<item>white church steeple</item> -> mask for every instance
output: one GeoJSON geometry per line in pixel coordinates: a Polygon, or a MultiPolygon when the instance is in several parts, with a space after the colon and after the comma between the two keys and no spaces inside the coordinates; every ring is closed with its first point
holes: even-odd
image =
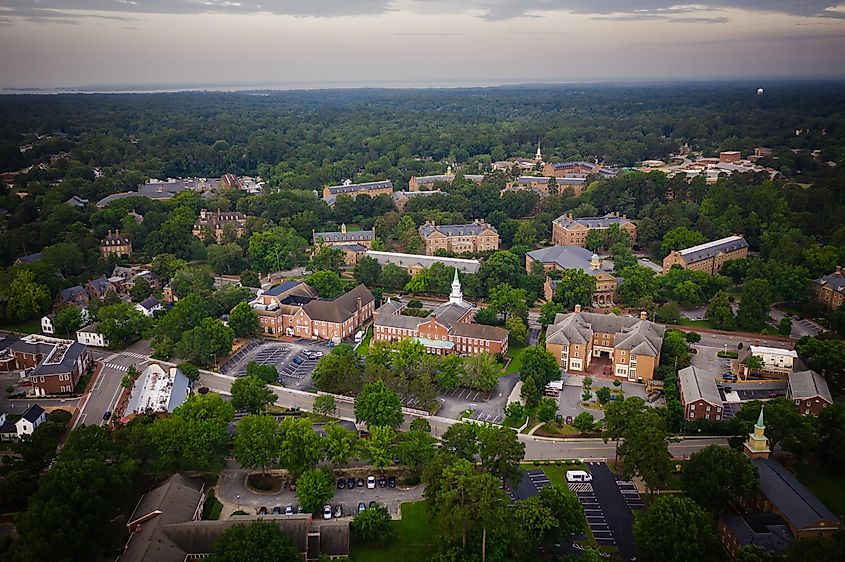
{"type": "Polygon", "coordinates": [[[451,285],[451,292],[449,298],[449,302],[452,303],[462,305],[464,304],[462,291],[461,286],[458,275],[458,271],[455,267],[455,273],[454,278],[451,285]]]}
{"type": "Polygon", "coordinates": [[[535,157],[535,162],[542,162],[542,157],[540,145],[540,142],[538,141],[537,151],[535,157]]]}

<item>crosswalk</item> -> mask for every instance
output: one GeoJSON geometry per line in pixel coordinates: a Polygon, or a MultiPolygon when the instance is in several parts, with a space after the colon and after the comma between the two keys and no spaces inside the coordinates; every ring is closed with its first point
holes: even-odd
{"type": "Polygon", "coordinates": [[[123,372],[127,372],[129,367],[121,365],[112,363],[104,363],[104,366],[109,368],[123,372]]]}
{"type": "Polygon", "coordinates": [[[125,351],[121,354],[127,356],[141,360],[149,360],[149,357],[145,355],[139,353],[127,351],[125,351]]]}

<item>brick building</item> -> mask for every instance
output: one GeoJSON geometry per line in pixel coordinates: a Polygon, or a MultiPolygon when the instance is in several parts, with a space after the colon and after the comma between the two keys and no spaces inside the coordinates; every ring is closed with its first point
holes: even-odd
{"type": "Polygon", "coordinates": [[[813,290],[816,300],[828,308],[834,310],[840,309],[845,301],[845,270],[840,266],[836,266],[836,270],[832,273],[822,277],[813,281],[813,290]]]}
{"type": "Polygon", "coordinates": [[[552,240],[555,244],[563,246],[585,246],[587,234],[592,230],[606,230],[615,224],[629,233],[632,244],[636,242],[636,225],[624,215],[621,216],[617,213],[609,213],[600,217],[591,217],[575,218],[570,214],[559,217],[552,222],[552,240]]]}
{"type": "Polygon", "coordinates": [[[548,326],[546,334],[546,348],[555,358],[562,369],[568,372],[587,372],[594,358],[609,359],[612,376],[631,382],[645,383],[654,378],[654,373],[659,361],[665,327],[647,320],[646,313],[641,313],[639,318],[609,314],[582,312],[580,305],[576,305],[574,313],[557,314],[554,323],[548,326]]]}
{"type": "Polygon", "coordinates": [[[346,265],[355,265],[363,254],[371,248],[375,237],[375,230],[348,231],[346,225],[342,223],[340,231],[312,232],[312,242],[316,251],[318,245],[327,246],[339,250],[343,252],[346,265]]]}
{"type": "MultiPolygon", "coordinates": [[[[593,307],[606,307],[613,306],[618,286],[621,279],[614,276],[612,263],[602,260],[598,255],[578,246],[553,246],[536,250],[526,254],[526,270],[530,275],[535,263],[542,264],[544,272],[558,270],[577,269],[594,277],[596,281],[596,286],[593,296],[593,307]]],[[[551,277],[547,277],[544,284],[544,297],[547,301],[553,299],[558,283],[551,277]]]]}
{"type": "Polygon", "coordinates": [[[787,397],[794,402],[799,411],[803,415],[809,415],[818,416],[823,408],[833,403],[832,396],[824,377],[812,370],[808,370],[791,373],[788,378],[787,397]]]}
{"type": "Polygon", "coordinates": [[[192,231],[193,235],[199,238],[203,238],[207,233],[211,233],[217,243],[221,243],[227,231],[231,233],[235,238],[239,238],[245,234],[245,227],[246,215],[236,211],[222,211],[210,212],[204,209],[202,209],[192,231]]]}
{"type": "Polygon", "coordinates": [[[721,421],[724,407],[722,398],[713,375],[709,374],[694,366],[690,366],[678,371],[678,386],[681,404],[684,410],[684,419],[690,421],[702,420],[721,421]]]}
{"type": "Polygon", "coordinates": [[[424,242],[426,255],[434,255],[437,250],[444,250],[454,253],[472,253],[495,250],[499,250],[500,238],[495,227],[486,223],[483,219],[479,219],[470,224],[456,225],[436,225],[429,220],[419,228],[419,232],[424,242]]]}
{"type": "Polygon", "coordinates": [[[103,257],[107,257],[112,255],[129,257],[132,253],[132,242],[125,236],[121,235],[119,230],[114,232],[109,230],[107,235],[100,243],[100,252],[103,257]]]}
{"type": "Polygon", "coordinates": [[[74,341],[32,334],[19,339],[12,336],[6,336],[0,343],[0,371],[26,370],[31,369],[28,373],[28,378],[31,385],[31,395],[40,396],[71,393],[91,361],[90,356],[85,346],[74,341]]]}
{"type": "Polygon", "coordinates": [[[375,312],[373,341],[397,341],[407,339],[413,339],[423,344],[427,352],[442,355],[454,353],[466,355],[473,355],[483,352],[494,354],[499,353],[506,354],[508,347],[508,331],[498,327],[473,323],[474,313],[473,307],[464,301],[458,274],[456,269],[449,301],[439,306],[425,318],[406,316],[401,313],[405,305],[394,301],[386,303],[375,312]]]}
{"type": "Polygon", "coordinates": [[[391,195],[393,192],[393,183],[389,180],[385,180],[358,184],[354,184],[348,180],[341,185],[323,187],[323,199],[329,206],[333,206],[338,195],[348,195],[354,199],[359,195],[364,194],[373,197],[380,195],[391,195]]]}
{"type": "Polygon", "coordinates": [[[663,268],[666,272],[674,265],[678,265],[684,269],[703,271],[710,274],[716,274],[725,261],[743,258],[748,255],[748,245],[743,236],[736,235],[684,249],[673,251],[663,259],[663,268]]]}

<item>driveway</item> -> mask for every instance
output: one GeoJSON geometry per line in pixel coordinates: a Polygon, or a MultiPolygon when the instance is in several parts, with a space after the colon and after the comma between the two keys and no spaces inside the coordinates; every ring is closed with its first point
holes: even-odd
{"type": "Polygon", "coordinates": [[[325,342],[302,340],[293,343],[263,340],[252,340],[230,358],[221,368],[221,372],[230,376],[241,376],[245,374],[247,364],[252,361],[262,365],[273,365],[279,374],[279,382],[286,387],[307,391],[313,388],[311,375],[320,359],[310,359],[301,354],[305,350],[319,351],[327,355],[331,350],[325,342]]]}
{"type": "MultiPolygon", "coordinates": [[[[575,417],[580,413],[585,411],[591,413],[598,420],[603,419],[603,411],[599,409],[589,409],[581,406],[581,396],[583,392],[583,376],[566,373],[562,375],[564,384],[558,400],[558,415],[575,417]]],[[[622,382],[621,389],[626,397],[637,396],[645,400],[646,396],[645,386],[627,382],[622,382]]],[[[592,378],[591,392],[595,395],[595,391],[601,387],[607,387],[616,390],[612,380],[592,378]]]]}
{"type": "Polygon", "coordinates": [[[499,423],[504,420],[504,409],[509,396],[520,377],[518,373],[512,373],[498,379],[497,387],[487,395],[481,392],[460,388],[450,391],[442,391],[439,396],[440,408],[437,413],[438,416],[454,419],[460,419],[464,411],[468,409],[473,410],[472,419],[494,423],[499,423]]]}
{"type": "MultiPolygon", "coordinates": [[[[791,316],[792,328],[790,335],[791,338],[796,339],[806,336],[816,336],[823,331],[823,328],[814,322],[806,318],[799,320],[795,316],[791,316]]],[[[786,313],[776,308],[772,308],[769,315],[772,320],[772,323],[775,327],[786,315],[786,313]]]]}
{"type": "MultiPolygon", "coordinates": [[[[277,493],[256,493],[246,488],[244,482],[249,471],[226,469],[221,472],[216,488],[216,496],[248,513],[255,513],[259,507],[264,506],[270,511],[275,506],[293,505],[295,512],[299,502],[295,493],[286,489],[277,493]]],[[[396,488],[381,488],[377,486],[375,489],[360,488],[339,490],[335,488],[333,498],[328,502],[333,506],[342,505],[344,516],[356,515],[358,503],[375,501],[387,507],[391,515],[398,516],[400,503],[421,500],[425,486],[419,485],[411,487],[402,485],[400,477],[396,488]]],[[[351,476],[366,478],[367,474],[378,475],[376,470],[347,469],[349,470],[334,471],[336,484],[337,478],[351,476]]],[[[390,476],[390,470],[385,473],[390,476]]]]}

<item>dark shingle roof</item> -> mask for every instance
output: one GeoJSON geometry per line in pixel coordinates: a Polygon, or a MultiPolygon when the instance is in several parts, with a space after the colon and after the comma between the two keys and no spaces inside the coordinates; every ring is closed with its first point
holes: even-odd
{"type": "Polygon", "coordinates": [[[476,222],[476,223],[457,225],[443,225],[425,224],[419,228],[419,232],[424,238],[429,236],[435,232],[439,232],[447,237],[456,236],[479,236],[486,228],[495,233],[497,232],[496,228],[492,225],[485,223],[476,222]]]}
{"type": "Polygon", "coordinates": [[[269,296],[278,296],[286,292],[302,283],[302,281],[286,281],[269,289],[263,294],[269,296]]]}
{"type": "Polygon", "coordinates": [[[694,263],[709,258],[713,257],[721,253],[725,253],[734,251],[748,247],[748,244],[742,236],[731,236],[684,249],[679,252],[684,258],[687,263],[694,263]]]}
{"type": "Polygon", "coordinates": [[[140,306],[147,310],[150,310],[161,303],[154,297],[148,297],[139,303],[140,306]]]}
{"type": "Polygon", "coordinates": [[[77,285],[69,288],[63,289],[59,292],[59,296],[62,301],[69,301],[74,299],[78,296],[83,296],[87,297],[87,294],[85,290],[82,286],[77,285]]]}
{"type": "Polygon", "coordinates": [[[73,342],[63,353],[60,358],[56,354],[63,352],[58,348],[30,373],[30,377],[45,375],[62,374],[71,372],[74,364],[79,358],[85,350],[86,346],[77,342],[73,342]]]}
{"type": "Polygon", "coordinates": [[[357,299],[360,297],[362,301],[362,307],[375,300],[368,288],[362,284],[331,301],[321,300],[313,300],[304,305],[303,308],[310,318],[313,320],[341,323],[351,317],[357,309],[357,299]]]}
{"type": "Polygon", "coordinates": [[[325,242],[340,242],[347,241],[352,242],[367,241],[371,241],[375,238],[374,230],[363,230],[359,231],[351,231],[343,232],[339,231],[317,232],[313,233],[313,242],[316,243],[320,238],[325,242]]]}
{"type": "Polygon", "coordinates": [[[812,527],[823,521],[832,526],[838,524],[838,518],[825,506],[802,484],[778,462],[771,459],[760,458],[753,460],[758,469],[760,480],[760,491],[777,509],[788,523],[797,530],[812,527]]]}
{"type": "Polygon", "coordinates": [[[812,370],[808,370],[790,373],[788,379],[789,394],[792,399],[803,399],[819,397],[825,400],[829,403],[833,402],[831,393],[824,377],[812,370]]]}
{"type": "Polygon", "coordinates": [[[37,404],[33,404],[23,413],[22,418],[31,423],[35,423],[41,415],[45,413],[45,411],[42,407],[37,404]]]}
{"type": "Polygon", "coordinates": [[[603,216],[593,217],[570,218],[567,214],[557,218],[554,222],[568,229],[572,225],[578,224],[591,229],[597,229],[608,228],[613,224],[623,225],[633,222],[625,217],[621,217],[610,214],[603,216]]]}
{"type": "Polygon", "coordinates": [[[19,257],[19,261],[24,264],[28,264],[36,262],[42,259],[41,252],[19,257]]]}
{"type": "Polygon", "coordinates": [[[824,276],[819,279],[815,280],[815,283],[825,286],[837,292],[845,292],[845,274],[841,271],[837,271],[833,273],[824,276]]]}

